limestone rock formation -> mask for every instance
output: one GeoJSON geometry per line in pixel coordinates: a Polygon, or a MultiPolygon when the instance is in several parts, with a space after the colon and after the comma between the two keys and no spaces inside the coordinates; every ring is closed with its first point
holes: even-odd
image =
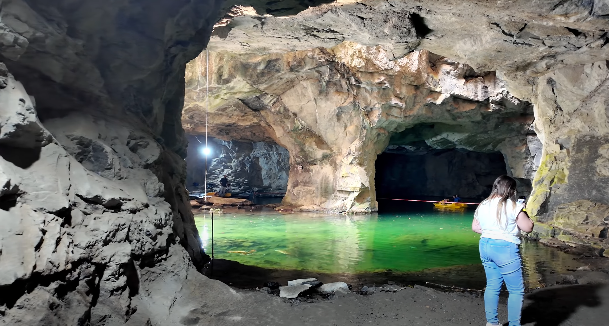
{"type": "Polygon", "coordinates": [[[172,298],[181,296],[182,283],[209,259],[202,250],[184,185],[186,144],[179,121],[182,107],[184,65],[206,45],[220,1],[115,1],[111,5],[90,1],[7,0],[0,4],[0,325],[163,325],[167,319],[177,323],[180,316],[169,317],[172,298]],[[164,278],[173,280],[164,293],[146,293],[149,285],[164,278]],[[146,270],[172,271],[173,275],[150,275],[146,270]],[[159,315],[159,306],[168,307],[159,315]]]}
{"type": "Polygon", "coordinates": [[[609,243],[607,242],[609,226],[609,205],[605,205],[592,202],[588,200],[579,200],[559,205],[556,209],[553,217],[549,223],[540,223],[533,236],[544,238],[554,238],[563,242],[572,247],[576,247],[582,245],[591,246],[596,249],[598,254],[605,257],[609,257],[609,243]]]}
{"type": "Polygon", "coordinates": [[[390,144],[407,145],[423,141],[430,149],[447,149],[458,148],[482,152],[502,151],[511,174],[519,178],[527,177],[526,163],[531,157],[527,144],[527,135],[535,134],[529,129],[533,121],[532,106],[509,95],[502,81],[492,72],[477,73],[470,67],[424,51],[417,51],[392,62],[382,48],[362,46],[354,43],[344,43],[333,48],[265,55],[242,55],[238,57],[226,52],[211,53],[209,109],[201,89],[201,78],[205,76],[205,54],[189,64],[187,71],[187,89],[183,123],[188,133],[202,132],[205,111],[209,114],[209,133],[215,137],[239,140],[260,140],[273,139],[288,150],[290,157],[290,174],[284,204],[304,206],[308,209],[362,212],[377,210],[374,178],[376,156],[390,144]]]}
{"type": "MultiPolygon", "coordinates": [[[[529,210],[548,225],[604,239],[604,223],[577,217],[574,224],[590,224],[581,228],[562,221],[561,214],[574,208],[603,213],[607,200],[607,86],[608,30],[606,1],[438,1],[342,0],[287,18],[305,6],[322,2],[289,1],[284,9],[281,2],[249,1],[259,13],[277,13],[287,17],[239,16],[218,29],[211,44],[211,134],[223,140],[272,141],[287,149],[291,158],[286,202],[314,209],[361,212],[376,210],[374,161],[388,144],[409,145],[422,140],[433,149],[459,149],[503,153],[511,175],[529,179],[537,164],[529,210]],[[268,51],[268,45],[279,46],[282,52],[268,51]]],[[[1,0],[0,11],[0,145],[0,325],[169,325],[192,322],[228,323],[226,303],[236,304],[239,295],[196,272],[205,261],[184,188],[186,143],[182,122],[191,134],[202,133],[204,55],[191,64],[186,75],[188,108],[182,117],[184,65],[206,47],[221,1],[118,0],[108,3],[91,0],[1,0]],[[209,314],[198,312],[204,303],[209,314]]]]}

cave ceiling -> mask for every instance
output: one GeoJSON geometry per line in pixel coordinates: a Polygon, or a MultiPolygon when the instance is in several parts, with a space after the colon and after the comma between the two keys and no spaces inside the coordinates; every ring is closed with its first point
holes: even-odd
{"type": "Polygon", "coordinates": [[[260,54],[311,49],[317,47],[331,47],[345,41],[350,41],[365,45],[381,45],[395,60],[418,47],[469,65],[480,71],[500,71],[514,73],[524,72],[526,76],[537,76],[559,66],[594,62],[608,58],[607,37],[609,6],[605,1],[484,1],[458,1],[454,0],[408,1],[375,0],[367,1],[340,0],[332,3],[309,8],[296,15],[279,17],[260,12],[235,17],[224,26],[217,26],[208,48],[212,51],[230,51],[234,53],[256,53],[260,54]]]}
{"type": "MultiPolygon", "coordinates": [[[[370,90],[376,87],[376,94],[364,99],[362,89],[355,96],[340,103],[325,103],[344,111],[344,102],[354,101],[361,107],[394,105],[393,101],[382,96],[379,84],[382,78],[386,88],[400,88],[404,82],[450,96],[456,108],[469,101],[480,102],[478,115],[472,117],[458,116],[445,117],[445,112],[435,112],[436,119],[415,119],[396,128],[375,124],[393,133],[389,144],[406,144],[413,134],[422,131],[418,138],[442,138],[431,147],[455,147],[455,141],[446,142],[442,135],[461,130],[476,130],[475,134],[462,137],[462,146],[477,150],[494,150],[500,140],[515,134],[531,133],[532,106],[515,110],[493,110],[493,100],[483,91],[454,89],[462,85],[473,85],[470,81],[491,74],[503,83],[501,88],[510,92],[509,97],[527,101],[533,97],[537,77],[563,66],[591,63],[609,58],[608,19],[609,5],[602,1],[546,1],[533,3],[528,1],[404,1],[376,0],[364,1],[340,0],[335,2],[321,1],[229,1],[224,4],[225,15],[215,26],[208,47],[213,58],[210,64],[222,72],[212,71],[212,134],[219,138],[259,141],[277,140],[277,133],[258,112],[288,100],[282,97],[293,87],[311,78],[314,70],[323,79],[322,67],[329,64],[346,66],[350,72],[341,77],[370,90]],[[444,83],[438,77],[436,83],[399,80],[397,71],[415,51],[429,51],[432,70],[435,59],[462,65],[448,74],[458,76],[454,81],[444,83]],[[517,131],[502,124],[505,119],[517,120],[519,116],[527,116],[517,131]],[[313,53],[323,51],[324,55],[313,55],[318,62],[312,63],[303,58],[302,51],[313,53]],[[417,123],[435,123],[435,128],[412,128],[417,123]],[[229,114],[214,115],[218,108],[229,114]]],[[[197,81],[197,96],[187,90],[183,124],[188,132],[202,133],[199,121],[203,118],[192,105],[194,97],[200,97],[201,75],[197,81]]],[[[200,59],[196,71],[189,74],[201,74],[206,68],[200,59]]],[[[493,97],[502,92],[490,90],[493,97]]],[[[404,101],[403,94],[394,97],[404,101]]]]}

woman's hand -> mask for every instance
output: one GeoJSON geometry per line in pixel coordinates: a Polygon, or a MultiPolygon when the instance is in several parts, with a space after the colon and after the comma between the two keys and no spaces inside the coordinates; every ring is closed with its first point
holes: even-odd
{"type": "Polygon", "coordinates": [[[482,232],[482,230],[480,226],[479,221],[475,218],[474,217],[472,224],[472,230],[477,233],[481,234],[482,232]]]}
{"type": "Polygon", "coordinates": [[[534,226],[534,224],[526,212],[522,211],[518,214],[516,221],[518,228],[522,231],[527,233],[532,231],[534,226]]]}

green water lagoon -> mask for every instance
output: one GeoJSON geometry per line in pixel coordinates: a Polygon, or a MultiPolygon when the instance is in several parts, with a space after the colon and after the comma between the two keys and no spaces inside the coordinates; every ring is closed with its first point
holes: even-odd
{"type": "MultiPolygon", "coordinates": [[[[274,212],[247,214],[228,214],[214,213],[214,257],[236,261],[243,264],[271,269],[302,270],[323,273],[357,273],[387,271],[400,272],[410,272],[432,268],[479,264],[478,245],[479,236],[470,230],[474,211],[454,212],[428,212],[372,214],[368,215],[282,214],[274,212]]],[[[211,215],[207,214],[194,216],[206,252],[211,255],[211,215]]]]}

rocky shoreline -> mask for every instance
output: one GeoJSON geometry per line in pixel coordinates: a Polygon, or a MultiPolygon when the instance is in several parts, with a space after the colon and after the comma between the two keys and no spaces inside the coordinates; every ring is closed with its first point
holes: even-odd
{"type": "MultiPolygon", "coordinates": [[[[211,325],[332,325],[336,326],[357,325],[464,325],[484,325],[483,291],[477,290],[468,290],[387,282],[368,286],[351,287],[350,291],[337,291],[331,294],[309,291],[296,298],[282,298],[278,296],[280,290],[267,287],[247,290],[232,288],[233,294],[229,300],[222,300],[222,306],[208,302],[201,304],[204,309],[193,309],[183,320],[185,324],[207,323],[211,325]]],[[[525,296],[522,324],[526,326],[541,325],[602,325],[607,319],[607,309],[609,305],[609,291],[607,273],[602,278],[593,271],[575,271],[575,283],[561,283],[530,291],[525,296]]],[[[505,321],[507,293],[502,293],[500,300],[500,319],[505,321]]]]}

